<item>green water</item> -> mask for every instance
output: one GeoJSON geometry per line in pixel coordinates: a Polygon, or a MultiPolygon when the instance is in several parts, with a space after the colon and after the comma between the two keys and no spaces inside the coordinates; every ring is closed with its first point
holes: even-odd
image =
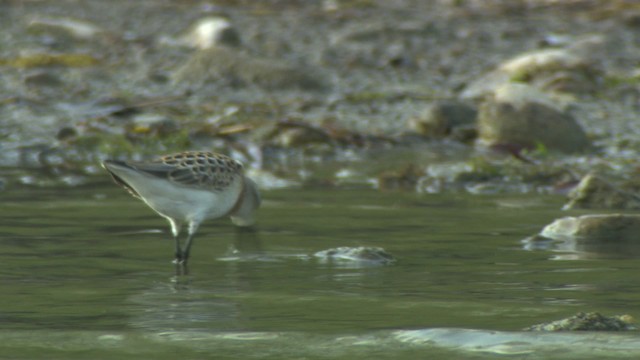
{"type": "Polygon", "coordinates": [[[522,241],[565,212],[560,211],[562,197],[491,197],[386,193],[361,189],[282,190],[265,192],[257,232],[237,232],[226,219],[205,223],[196,237],[188,276],[176,276],[171,262],[173,250],[166,221],[113,185],[98,185],[84,189],[12,190],[0,194],[0,359],[120,359],[124,358],[175,359],[227,358],[232,359],[270,358],[275,359],[408,359],[425,358],[492,359],[498,356],[534,358],[639,358],[640,336],[635,333],[536,334],[518,331],[525,326],[570,316],[580,311],[598,311],[607,315],[627,313],[637,317],[640,310],[640,262],[635,248],[589,251],[525,250],[522,241]],[[341,246],[382,246],[398,260],[392,265],[381,266],[353,263],[327,263],[313,257],[314,252],[341,246]]]}

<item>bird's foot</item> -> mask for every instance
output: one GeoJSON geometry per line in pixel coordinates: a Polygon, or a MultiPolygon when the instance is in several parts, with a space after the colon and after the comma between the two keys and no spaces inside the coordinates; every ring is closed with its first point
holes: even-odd
{"type": "Polygon", "coordinates": [[[183,258],[177,258],[172,261],[175,265],[175,272],[176,276],[182,276],[190,274],[188,268],[187,263],[187,259],[183,258]]]}
{"type": "Polygon", "coordinates": [[[187,268],[188,253],[181,250],[177,250],[173,262],[175,265],[176,271],[176,275],[180,276],[181,275],[188,275],[188,266],[187,268]]]}
{"type": "Polygon", "coordinates": [[[177,264],[182,264],[186,262],[186,257],[184,253],[180,250],[176,250],[175,257],[173,261],[174,264],[179,265],[177,264]]]}

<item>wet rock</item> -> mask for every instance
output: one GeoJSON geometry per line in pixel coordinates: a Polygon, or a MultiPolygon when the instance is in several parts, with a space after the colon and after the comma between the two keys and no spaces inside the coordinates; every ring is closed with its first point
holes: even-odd
{"type": "Polygon", "coordinates": [[[475,128],[475,124],[477,113],[476,109],[465,103],[448,100],[446,101],[439,101],[432,104],[420,114],[409,119],[408,124],[411,130],[428,137],[439,138],[445,138],[457,133],[459,138],[463,133],[464,129],[475,128]]]}
{"type": "Polygon", "coordinates": [[[539,235],[543,238],[558,240],[565,240],[572,239],[584,242],[589,242],[596,241],[618,243],[637,241],[640,230],[640,215],[614,214],[594,214],[575,217],[566,217],[558,219],[544,228],[539,235]]]}
{"type": "Polygon", "coordinates": [[[424,172],[419,170],[414,165],[410,165],[399,171],[387,171],[379,175],[377,181],[379,189],[387,191],[394,190],[415,190],[421,176],[424,176],[424,172]]]}
{"type": "Polygon", "coordinates": [[[265,143],[285,148],[302,147],[315,144],[327,144],[332,142],[328,132],[320,127],[303,122],[295,121],[284,121],[269,123],[258,128],[253,134],[254,140],[260,143],[265,143]]]}
{"type": "Polygon", "coordinates": [[[202,85],[208,82],[222,82],[237,86],[255,85],[269,89],[280,89],[289,88],[309,90],[321,90],[326,86],[320,79],[312,75],[310,71],[287,64],[277,60],[253,57],[242,51],[226,47],[215,47],[205,50],[197,51],[180,67],[173,73],[172,78],[175,83],[181,83],[196,86],[202,85]]]}
{"type": "Polygon", "coordinates": [[[481,99],[494,93],[500,87],[511,82],[529,83],[542,89],[577,93],[590,92],[596,89],[602,73],[601,69],[590,55],[594,48],[600,47],[604,40],[601,36],[597,35],[578,40],[566,48],[558,49],[546,49],[529,52],[515,57],[501,64],[497,68],[468,85],[460,95],[464,99],[481,99]]]}
{"type": "Polygon", "coordinates": [[[478,144],[490,147],[507,144],[527,148],[535,148],[541,145],[549,150],[570,153],[580,152],[588,150],[591,146],[590,142],[582,128],[571,115],[561,110],[559,105],[555,104],[550,98],[530,86],[519,84],[507,84],[498,89],[493,97],[481,105],[478,116],[478,144]]]}
{"type": "Polygon", "coordinates": [[[633,193],[629,192],[617,187],[598,176],[590,174],[583,178],[580,182],[569,194],[569,202],[562,208],[566,210],[573,209],[640,209],[640,197],[633,193]]]}
{"type": "Polygon", "coordinates": [[[381,247],[338,247],[320,251],[314,254],[315,257],[324,262],[350,262],[374,265],[385,265],[395,262],[394,257],[381,247]]]}
{"type": "Polygon", "coordinates": [[[182,39],[186,44],[194,48],[205,50],[221,45],[235,47],[239,46],[241,43],[240,35],[232,25],[230,21],[221,17],[208,17],[198,21],[182,39]]]}
{"type": "Polygon", "coordinates": [[[86,21],[68,18],[34,18],[27,24],[27,31],[32,33],[43,34],[56,37],[69,38],[80,40],[93,40],[104,33],[103,29],[91,23],[86,21]]]}
{"type": "Polygon", "coordinates": [[[534,325],[523,329],[525,331],[626,331],[637,329],[632,324],[633,318],[629,315],[616,315],[608,317],[595,312],[586,313],[580,312],[574,316],[564,319],[546,323],[534,325]]]}

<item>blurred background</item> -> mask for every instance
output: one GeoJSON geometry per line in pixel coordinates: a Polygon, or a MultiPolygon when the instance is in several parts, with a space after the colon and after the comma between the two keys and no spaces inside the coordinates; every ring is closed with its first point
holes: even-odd
{"type": "Polygon", "coordinates": [[[542,0],[336,1],[77,1],[4,0],[0,5],[0,176],[5,188],[28,186],[78,186],[105,178],[98,161],[109,157],[139,159],[186,149],[220,151],[242,160],[263,187],[363,185],[367,187],[425,192],[565,192],[589,171],[604,171],[616,181],[630,182],[638,172],[640,93],[640,4],[631,0],[542,0]]]}

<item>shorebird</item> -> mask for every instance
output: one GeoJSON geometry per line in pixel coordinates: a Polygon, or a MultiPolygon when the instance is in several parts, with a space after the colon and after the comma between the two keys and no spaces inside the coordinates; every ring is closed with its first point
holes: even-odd
{"type": "Polygon", "coordinates": [[[116,183],[144,202],[157,213],[169,221],[175,242],[175,264],[187,265],[193,238],[201,223],[207,219],[215,219],[229,216],[236,226],[252,226],[255,222],[255,212],[262,202],[256,184],[249,178],[244,175],[242,163],[224,155],[208,152],[187,151],[180,153],[163,156],[155,160],[144,162],[135,162],[107,160],[101,164],[109,172],[116,183]],[[183,248],[180,243],[179,236],[181,229],[186,223],[188,234],[183,248]]]}

